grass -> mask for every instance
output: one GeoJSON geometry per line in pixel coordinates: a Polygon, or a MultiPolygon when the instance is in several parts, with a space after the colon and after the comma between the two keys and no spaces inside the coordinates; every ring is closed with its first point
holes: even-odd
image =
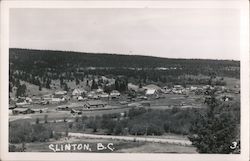
{"type": "MultiPolygon", "coordinates": [[[[38,142],[30,143],[26,144],[26,151],[29,152],[53,152],[49,148],[50,143],[55,145],[58,144],[59,146],[67,143],[76,144],[88,144],[91,148],[91,152],[106,153],[159,153],[196,153],[196,149],[194,147],[190,146],[175,145],[171,144],[153,143],[132,142],[130,141],[123,141],[104,139],[100,139],[80,138],[72,137],[68,139],[64,138],[60,140],[56,141],[54,140],[49,142],[43,143],[38,142]],[[97,143],[102,143],[105,147],[109,143],[113,143],[112,149],[114,147],[114,151],[107,149],[97,151],[97,143]]],[[[74,151],[73,150],[69,151],[59,151],[62,152],[88,152],[90,151],[84,150],[78,150],[74,151]]]]}

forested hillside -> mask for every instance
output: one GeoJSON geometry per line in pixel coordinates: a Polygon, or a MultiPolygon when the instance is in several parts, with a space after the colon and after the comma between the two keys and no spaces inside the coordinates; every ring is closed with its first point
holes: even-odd
{"type": "Polygon", "coordinates": [[[207,84],[207,80],[197,76],[208,76],[213,73],[220,77],[227,77],[240,78],[240,61],[220,60],[187,59],[172,59],[147,56],[129,55],[123,55],[100,53],[85,53],[65,51],[35,50],[12,48],[9,50],[10,72],[10,82],[16,83],[17,79],[26,81],[36,85],[41,85],[47,88],[49,88],[51,80],[59,79],[75,81],[82,80],[87,77],[92,76],[107,76],[116,77],[121,75],[131,80],[131,79],[137,83],[149,83],[156,82],[182,84],[207,84]]]}

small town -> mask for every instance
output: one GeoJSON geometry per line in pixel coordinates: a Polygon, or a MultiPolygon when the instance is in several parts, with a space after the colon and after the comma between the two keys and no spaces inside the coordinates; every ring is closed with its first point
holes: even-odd
{"type": "MultiPolygon", "coordinates": [[[[161,109],[170,109],[174,107],[181,108],[200,108],[204,107],[204,92],[209,88],[216,88],[218,97],[225,102],[231,101],[240,94],[240,88],[236,85],[232,88],[228,88],[224,86],[217,86],[213,87],[209,85],[201,86],[190,86],[185,88],[180,85],[175,85],[172,87],[160,87],[154,84],[150,84],[139,88],[139,86],[128,82],[128,92],[122,93],[116,90],[113,90],[108,93],[104,92],[103,88],[91,90],[91,88],[76,88],[69,91],[57,90],[53,93],[49,93],[44,95],[35,95],[24,97],[10,97],[10,118],[15,120],[16,115],[22,114],[34,114],[34,116],[30,115],[30,117],[35,117],[39,116],[38,113],[47,113],[51,115],[54,113],[61,113],[62,117],[70,112],[71,117],[81,116],[85,111],[98,111],[109,110],[112,114],[112,110],[125,109],[136,107],[141,107],[161,109]]],[[[108,80],[109,79],[103,76],[100,79],[108,80]]],[[[116,82],[112,79],[108,81],[116,82]]]]}
{"type": "MultiPolygon", "coordinates": [[[[99,142],[105,147],[111,143],[114,147],[112,151],[103,148],[102,152],[126,153],[131,152],[159,152],[170,153],[174,152],[183,153],[199,153],[195,141],[197,133],[209,135],[209,129],[203,129],[198,123],[214,122],[214,127],[222,126],[226,123],[228,128],[235,131],[234,139],[239,145],[240,127],[240,82],[238,72],[239,68],[237,62],[231,61],[205,60],[186,60],[180,65],[179,60],[165,59],[170,64],[155,67],[154,65],[143,67],[127,67],[131,60],[136,57],[136,62],[140,62],[141,56],[127,56],[123,61],[124,67],[120,67],[116,61],[111,65],[116,67],[100,67],[104,62],[117,59],[120,55],[96,55],[89,63],[94,63],[102,58],[106,58],[94,67],[89,67],[85,60],[94,56],[90,55],[82,55],[78,53],[73,53],[74,61],[66,59],[62,62],[43,65],[44,59],[50,58],[50,54],[54,54],[59,59],[64,59],[67,53],[62,52],[58,54],[53,51],[46,51],[46,55],[41,54],[41,58],[37,59],[32,53],[44,52],[37,50],[13,49],[10,66],[9,99],[10,151],[37,151],[54,152],[48,145],[57,145],[64,146],[64,144],[77,145],[86,144],[96,150],[90,152],[99,152],[98,148],[99,142]],[[207,62],[216,72],[195,67],[207,62]],[[29,68],[30,65],[44,68],[29,68]],[[35,61],[29,62],[31,55],[35,61]],[[64,67],[60,64],[69,64],[64,67]],[[22,61],[27,62],[24,66],[22,61]],[[20,52],[25,55],[17,54],[20,52]]],[[[227,153],[239,153],[239,146],[235,149],[228,149],[227,153]]],[[[217,135],[226,135],[223,131],[217,135]]],[[[146,62],[151,63],[150,56],[146,62]]],[[[76,152],[71,150],[62,152],[76,152]]],[[[161,61],[160,57],[156,62],[161,61]]]]}

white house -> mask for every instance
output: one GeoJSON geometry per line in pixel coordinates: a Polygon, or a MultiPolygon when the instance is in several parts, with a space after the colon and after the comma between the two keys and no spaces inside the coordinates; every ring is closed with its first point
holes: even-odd
{"type": "Polygon", "coordinates": [[[119,97],[120,96],[120,92],[116,90],[113,90],[110,94],[111,97],[119,97]]]}
{"type": "Polygon", "coordinates": [[[104,98],[108,98],[109,96],[109,94],[104,92],[100,94],[99,93],[99,97],[104,98]]]}
{"type": "Polygon", "coordinates": [[[67,91],[57,91],[56,90],[55,95],[66,95],[67,93],[67,91]]]}
{"type": "Polygon", "coordinates": [[[54,95],[51,100],[51,103],[58,103],[62,102],[66,100],[63,96],[58,95],[54,95]]]}
{"type": "Polygon", "coordinates": [[[98,93],[103,93],[103,89],[99,88],[95,91],[98,93]]]}
{"type": "Polygon", "coordinates": [[[83,89],[81,89],[75,88],[72,93],[73,96],[79,96],[83,94],[83,93],[87,93],[88,92],[83,89]]]}
{"type": "Polygon", "coordinates": [[[150,89],[154,89],[158,91],[159,90],[160,90],[162,89],[158,86],[153,84],[149,84],[149,85],[142,87],[147,90],[150,89]]]}
{"type": "Polygon", "coordinates": [[[77,99],[79,101],[83,101],[85,99],[81,96],[78,96],[77,99]]]}
{"type": "Polygon", "coordinates": [[[145,95],[153,95],[157,94],[157,90],[155,89],[147,89],[145,95]]]}
{"type": "Polygon", "coordinates": [[[158,93],[161,89],[159,86],[152,84],[145,86],[142,88],[145,89],[145,95],[154,95],[158,93]]]}
{"type": "Polygon", "coordinates": [[[171,89],[166,86],[162,88],[161,91],[166,94],[170,93],[172,90],[173,89],[171,89]]]}

